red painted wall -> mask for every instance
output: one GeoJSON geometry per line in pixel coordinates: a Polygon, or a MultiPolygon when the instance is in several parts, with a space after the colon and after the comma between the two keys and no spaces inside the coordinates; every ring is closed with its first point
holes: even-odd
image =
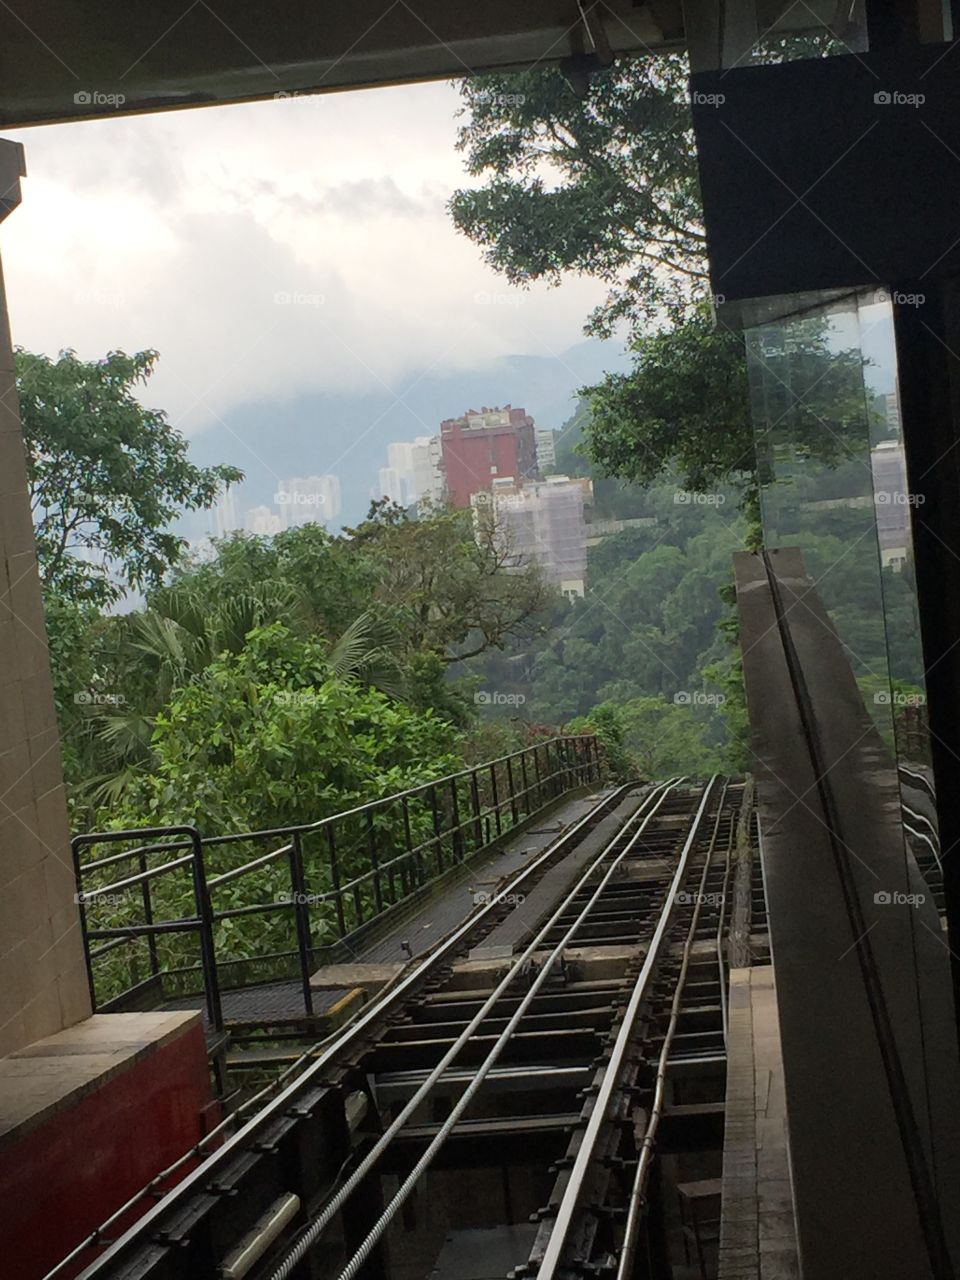
{"type": "Polygon", "coordinates": [[[494,478],[513,477],[518,480],[535,475],[536,462],[534,422],[522,409],[510,409],[510,424],[465,429],[456,418],[441,423],[441,448],[447,494],[452,505],[461,508],[469,507],[471,496],[477,492],[490,490],[494,478]]]}
{"type": "MultiPolygon", "coordinates": [[[[133,1194],[197,1142],[206,1129],[203,1113],[212,1100],[203,1028],[198,1025],[133,1065],[26,1135],[0,1147],[0,1274],[6,1280],[37,1280],[133,1194]]],[[[82,1265],[63,1276],[75,1275],[96,1256],[93,1250],[84,1253],[82,1265]]],[[[142,1212],[155,1202],[146,1198],[142,1212]]]]}

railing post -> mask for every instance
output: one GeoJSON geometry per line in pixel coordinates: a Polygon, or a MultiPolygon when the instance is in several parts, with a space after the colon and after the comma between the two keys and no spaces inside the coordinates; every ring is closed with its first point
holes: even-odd
{"type": "Polygon", "coordinates": [[[437,874],[443,873],[443,856],[442,825],[437,797],[436,786],[431,784],[429,795],[432,811],[434,833],[435,837],[435,855],[437,874]]]}
{"type": "Polygon", "coordinates": [[[535,744],[533,750],[533,757],[535,769],[536,781],[537,809],[541,808],[543,803],[543,786],[539,754],[540,746],[535,744]]]}
{"type": "Polygon", "coordinates": [[[478,772],[475,767],[471,773],[470,782],[474,832],[474,849],[482,848],[484,844],[484,837],[483,824],[481,818],[481,806],[478,779],[478,772]]]}
{"type": "Polygon", "coordinates": [[[207,887],[199,831],[191,827],[189,831],[193,849],[193,859],[192,866],[195,898],[199,924],[202,969],[204,976],[208,1014],[213,1029],[220,1032],[223,1028],[223,1021],[213,935],[214,920],[207,887]]]}
{"type": "MultiPolygon", "coordinates": [[[[153,922],[152,899],[150,891],[150,881],[145,879],[141,885],[141,893],[144,911],[145,924],[152,926],[153,922]]],[[[152,974],[155,978],[159,973],[159,966],[155,935],[150,931],[147,935],[148,951],[152,974]]],[[[147,869],[147,861],[145,852],[140,852],[138,859],[138,863],[141,872],[146,873],[147,869]]]]}
{"type": "Polygon", "coordinates": [[[366,817],[368,844],[368,848],[373,876],[374,898],[375,908],[378,915],[383,911],[383,902],[381,880],[375,830],[372,810],[367,810],[366,817]]]}
{"type": "Polygon", "coordinates": [[[492,798],[496,830],[498,837],[502,831],[502,822],[500,810],[499,799],[498,786],[496,774],[496,764],[491,762],[490,771],[492,798]]]}
{"type": "Polygon", "coordinates": [[[92,1012],[97,1012],[97,1002],[94,978],[90,953],[90,944],[87,934],[87,924],[80,858],[81,838],[74,838],[71,842],[71,850],[73,859],[77,901],[86,971],[92,1012]]]}
{"type": "Polygon", "coordinates": [[[525,816],[529,816],[531,809],[531,801],[528,781],[528,777],[526,759],[527,752],[525,748],[521,753],[520,757],[522,788],[523,794],[522,796],[525,816]]]}
{"type": "Polygon", "coordinates": [[[459,799],[457,785],[457,780],[454,776],[451,780],[451,796],[453,831],[453,849],[454,859],[459,862],[463,862],[465,853],[463,835],[460,822],[459,799]]]}
{"type": "Polygon", "coordinates": [[[408,796],[404,795],[402,799],[402,808],[405,846],[407,853],[407,857],[404,862],[404,867],[410,869],[408,881],[408,886],[412,880],[412,885],[415,889],[422,883],[421,870],[419,855],[413,855],[413,849],[408,796]]]}
{"type": "Polygon", "coordinates": [[[313,1013],[312,989],[310,984],[312,957],[312,940],[302,855],[301,832],[293,832],[289,854],[290,867],[294,898],[294,912],[305,1012],[310,1017],[313,1013]]]}
{"type": "Polygon", "coordinates": [[[342,940],[346,935],[346,927],[337,853],[335,831],[335,823],[331,820],[326,826],[331,880],[331,884],[335,897],[335,906],[339,935],[342,940]]]}
{"type": "Polygon", "coordinates": [[[512,765],[512,757],[508,756],[506,761],[507,769],[507,777],[509,800],[511,812],[512,825],[516,825],[518,821],[518,813],[513,770],[512,765]]]}

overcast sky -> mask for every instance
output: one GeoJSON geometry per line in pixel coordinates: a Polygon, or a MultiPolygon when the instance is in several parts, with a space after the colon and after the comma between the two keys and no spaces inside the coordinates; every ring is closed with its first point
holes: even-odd
{"type": "Polygon", "coordinates": [[[583,319],[604,291],[593,281],[572,280],[557,290],[514,291],[482,264],[479,248],[454,232],[444,204],[463,179],[462,158],[454,149],[458,93],[449,83],[373,90],[30,129],[7,135],[25,142],[28,170],[22,207],[3,224],[1,241],[15,343],[51,354],[69,345],[88,358],[116,349],[157,348],[162,362],[144,398],[193,436],[234,406],[263,399],[276,400],[318,389],[398,388],[411,371],[470,369],[506,353],[552,355],[580,340],[583,319]]]}

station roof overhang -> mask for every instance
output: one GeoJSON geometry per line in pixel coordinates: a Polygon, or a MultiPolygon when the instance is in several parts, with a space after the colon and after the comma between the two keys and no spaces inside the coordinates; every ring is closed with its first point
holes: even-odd
{"type": "MultiPolygon", "coordinates": [[[[565,63],[584,72],[617,56],[683,48],[691,41],[719,41],[717,0],[483,0],[473,4],[436,0],[364,0],[326,5],[310,0],[153,0],[148,4],[118,0],[10,0],[0,6],[0,127],[6,128],[194,106],[262,100],[272,97],[449,78],[536,65],[565,63]]],[[[778,0],[758,0],[750,15],[755,28],[766,32],[798,25],[818,25],[835,17],[836,0],[811,0],[800,7],[778,0]]]]}

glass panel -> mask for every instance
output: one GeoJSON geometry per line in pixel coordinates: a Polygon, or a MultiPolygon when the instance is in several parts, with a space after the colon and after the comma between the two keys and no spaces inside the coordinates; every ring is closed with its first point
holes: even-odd
{"type": "Polygon", "coordinates": [[[898,764],[905,819],[922,869],[935,877],[937,863],[925,691],[910,525],[914,496],[908,491],[902,442],[891,300],[885,291],[761,300],[744,308],[749,383],[761,488],[761,516],[766,547],[800,546],[809,571],[848,656],[866,706],[898,764]]]}

